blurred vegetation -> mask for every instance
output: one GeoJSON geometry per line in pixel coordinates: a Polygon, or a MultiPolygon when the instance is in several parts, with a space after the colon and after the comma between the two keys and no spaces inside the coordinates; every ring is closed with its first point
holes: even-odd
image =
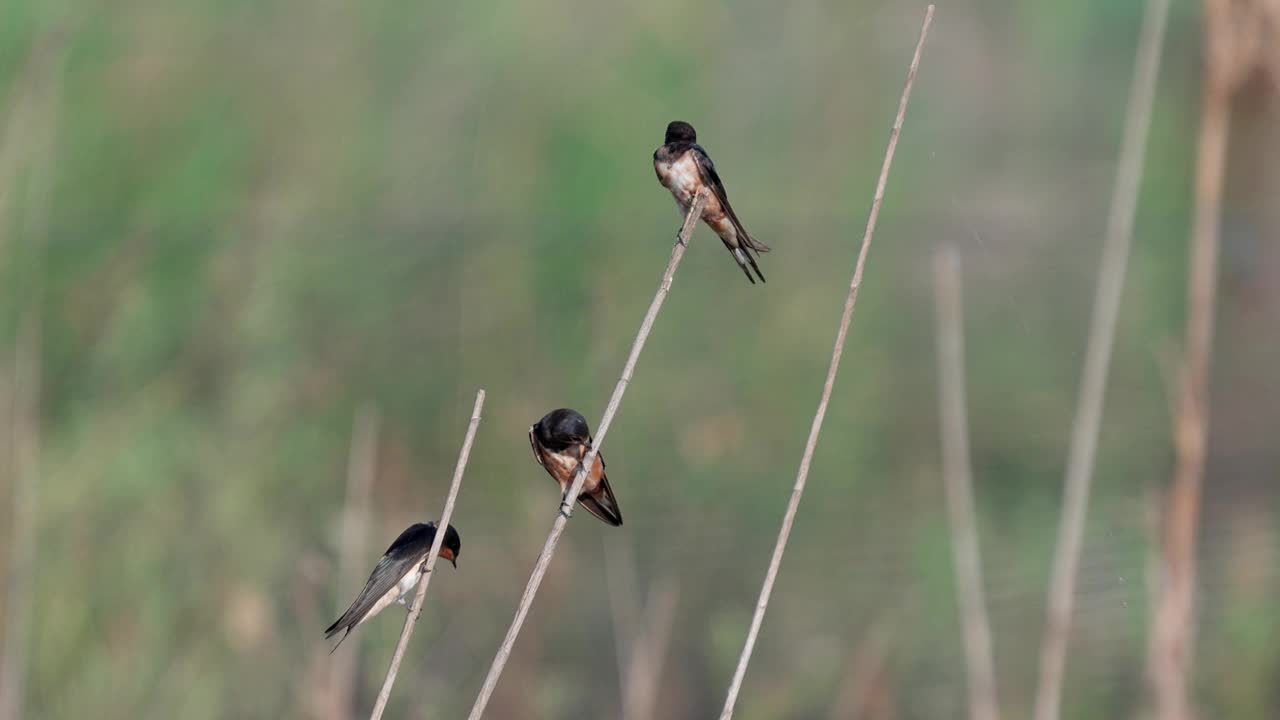
{"type": "MultiPolygon", "coordinates": [[[[627,525],[617,532],[577,515],[489,712],[492,718],[614,718],[620,695],[605,557],[633,557],[638,592],[671,579],[681,597],[658,708],[663,717],[710,717],[718,708],[742,640],[812,414],[879,161],[922,8],[908,3],[672,3],[227,0],[10,1],[0,15],[0,368],[8,378],[20,319],[37,317],[43,335],[35,609],[27,706],[30,718],[321,717],[329,651],[320,632],[359,590],[334,582],[353,411],[374,402],[383,414],[368,565],[403,526],[438,513],[476,387],[490,398],[454,521],[465,539],[459,567],[435,583],[387,716],[459,717],[470,706],[557,507],[555,487],[528,455],[525,429],[548,409],[572,405],[595,423],[665,261],[680,218],[649,164],[669,119],[694,122],[748,227],[775,250],[761,261],[768,285],[748,286],[709,231],[699,229],[605,449],[627,525]]],[[[939,465],[929,258],[938,242],[957,243],[965,254],[969,391],[976,489],[1001,696],[1008,718],[1025,717],[1030,705],[1066,448],[1141,3],[960,2],[941,7],[907,121],[848,349],[794,536],[738,710],[739,718],[826,718],[872,628],[888,627],[879,684],[900,718],[956,717],[965,688],[939,465]]],[[[1065,718],[1129,717],[1143,707],[1151,503],[1170,474],[1167,360],[1180,334],[1199,60],[1198,9],[1178,2],[1170,28],[1108,401],[1065,695],[1065,718]]],[[[1247,106],[1234,145],[1203,551],[1198,698],[1215,717],[1265,717],[1279,702],[1277,468],[1280,272],[1276,108],[1261,99],[1247,106]]],[[[370,705],[401,624],[391,610],[338,651],[361,654],[357,715],[370,705]]]]}

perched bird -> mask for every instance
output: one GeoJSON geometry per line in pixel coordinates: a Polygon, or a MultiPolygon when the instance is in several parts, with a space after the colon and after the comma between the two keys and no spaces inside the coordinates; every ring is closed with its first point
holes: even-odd
{"type": "Polygon", "coordinates": [[[673,194],[683,216],[687,214],[698,192],[704,188],[710,192],[700,218],[717,233],[749,281],[755,283],[748,265],[763,283],[765,279],[751,254],[752,249],[758,253],[770,252],[770,248],[749,235],[729,203],[726,191],[713,163],[703,147],[696,143],[696,131],[690,124],[682,121],[673,121],[667,126],[664,144],[654,152],[654,168],[660,182],[673,194]]]}
{"type": "MultiPolygon", "coordinates": [[[[529,429],[529,437],[534,457],[560,486],[562,494],[567,493],[580,463],[589,451],[593,441],[585,418],[574,409],[561,408],[547,414],[529,429]]],[[[578,501],[587,511],[611,526],[621,526],[623,522],[617,501],[607,479],[604,458],[598,454],[584,483],[578,501]]]]}
{"type": "MultiPolygon", "coordinates": [[[[361,592],[341,617],[325,630],[326,639],[330,639],[340,631],[346,630],[331,652],[337,649],[353,629],[395,602],[408,606],[406,599],[422,577],[422,569],[436,535],[437,525],[432,522],[414,524],[401,533],[388,548],[374,569],[361,592]]],[[[451,524],[447,530],[438,555],[457,567],[456,560],[460,553],[460,536],[451,524]]]]}

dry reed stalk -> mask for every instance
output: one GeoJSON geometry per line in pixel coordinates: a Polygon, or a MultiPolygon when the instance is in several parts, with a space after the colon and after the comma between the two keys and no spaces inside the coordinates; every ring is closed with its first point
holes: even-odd
{"type": "Polygon", "coordinates": [[[614,540],[602,543],[604,550],[606,588],[609,600],[611,620],[614,628],[617,669],[622,694],[625,699],[633,646],[639,634],[641,611],[636,599],[638,593],[633,546],[627,534],[619,534],[614,540]]]}
{"type": "Polygon", "coordinates": [[[679,594],[678,586],[669,578],[658,583],[648,591],[643,630],[631,644],[631,653],[623,693],[623,720],[652,720],[655,716],[656,702],[665,659],[674,623],[679,594]]]}
{"type": "Polygon", "coordinates": [[[910,93],[918,68],[925,39],[935,11],[935,5],[928,5],[890,136],[853,275],[845,303],[821,396],[810,430],[795,482],[753,616],[752,622],[732,680],[720,718],[724,720],[731,718],[746,670],[754,648],[786,545],[805,486],[817,440],[823,423],[846,340],[876,222],[884,196],[888,175],[900,133],[910,93]]]}
{"type": "Polygon", "coordinates": [[[423,573],[406,619],[391,662],[369,720],[379,720],[385,708],[409,639],[418,619],[440,550],[448,529],[456,500],[480,420],[485,398],[485,391],[481,388],[477,393],[463,444],[460,450],[444,508],[437,523],[437,531],[423,567],[423,573]]]}
{"type": "Polygon", "coordinates": [[[642,322],[623,370],[601,419],[592,447],[581,463],[573,483],[563,497],[560,509],[531,575],[510,627],[496,655],[469,716],[469,720],[480,720],[510,655],[511,651],[558,544],[574,505],[601,447],[632,376],[639,356],[672,284],[673,278],[687,247],[689,238],[700,217],[707,198],[705,189],[695,197],[678,233],[676,242],[660,284],[642,322]]]}
{"type": "MultiPolygon", "coordinates": [[[[370,508],[370,496],[376,474],[378,437],[380,417],[376,407],[366,404],[356,412],[353,423],[347,470],[347,486],[342,521],[338,573],[341,587],[358,587],[361,582],[362,563],[366,553],[370,508]]],[[[332,720],[340,720],[351,716],[357,672],[358,645],[352,651],[334,656],[330,660],[328,687],[329,699],[325,706],[332,720]]]]}
{"type": "Polygon", "coordinates": [[[935,288],[937,315],[940,411],[940,431],[943,449],[943,475],[949,512],[968,681],[971,720],[999,720],[999,707],[990,628],[985,604],[976,516],[973,497],[969,434],[966,413],[962,299],[960,261],[954,248],[948,247],[935,255],[935,288]]]}
{"type": "Polygon", "coordinates": [[[1270,31],[1267,3],[1205,0],[1206,59],[1196,168],[1195,199],[1188,281],[1186,330],[1183,358],[1179,369],[1177,413],[1174,422],[1175,469],[1161,525],[1163,555],[1158,594],[1150,634],[1148,673],[1153,695],[1153,715],[1158,720],[1188,720],[1196,716],[1188,687],[1194,655],[1194,620],[1196,564],[1195,550],[1208,439],[1210,370],[1216,298],[1220,222],[1233,95],[1255,69],[1265,66],[1278,38],[1262,36],[1270,31]]]}
{"type": "Polygon", "coordinates": [[[1170,0],[1148,0],[1139,39],[1103,250],[1088,337],[1083,371],[1064,482],[1063,506],[1048,592],[1046,624],[1041,646],[1039,676],[1034,713],[1034,720],[1056,720],[1059,716],[1077,572],[1081,553],[1108,376],[1132,235],[1170,0]]]}

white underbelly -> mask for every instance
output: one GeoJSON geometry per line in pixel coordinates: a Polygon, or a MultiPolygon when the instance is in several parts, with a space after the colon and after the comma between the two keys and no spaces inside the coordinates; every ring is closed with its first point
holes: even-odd
{"type": "Polygon", "coordinates": [[[690,153],[687,153],[678,160],[665,165],[660,171],[663,183],[672,193],[676,200],[686,212],[701,182],[697,166],[690,153]]]}
{"type": "Polygon", "coordinates": [[[380,598],[371,609],[361,620],[359,624],[373,617],[411,591],[415,588],[421,576],[421,566],[418,565],[380,598]]]}

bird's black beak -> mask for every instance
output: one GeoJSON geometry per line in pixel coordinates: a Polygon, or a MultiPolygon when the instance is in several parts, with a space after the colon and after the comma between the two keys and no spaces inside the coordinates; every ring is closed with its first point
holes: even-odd
{"type": "Polygon", "coordinates": [[[451,557],[450,560],[451,564],[455,567],[456,570],[457,566],[456,557],[451,557]]]}

